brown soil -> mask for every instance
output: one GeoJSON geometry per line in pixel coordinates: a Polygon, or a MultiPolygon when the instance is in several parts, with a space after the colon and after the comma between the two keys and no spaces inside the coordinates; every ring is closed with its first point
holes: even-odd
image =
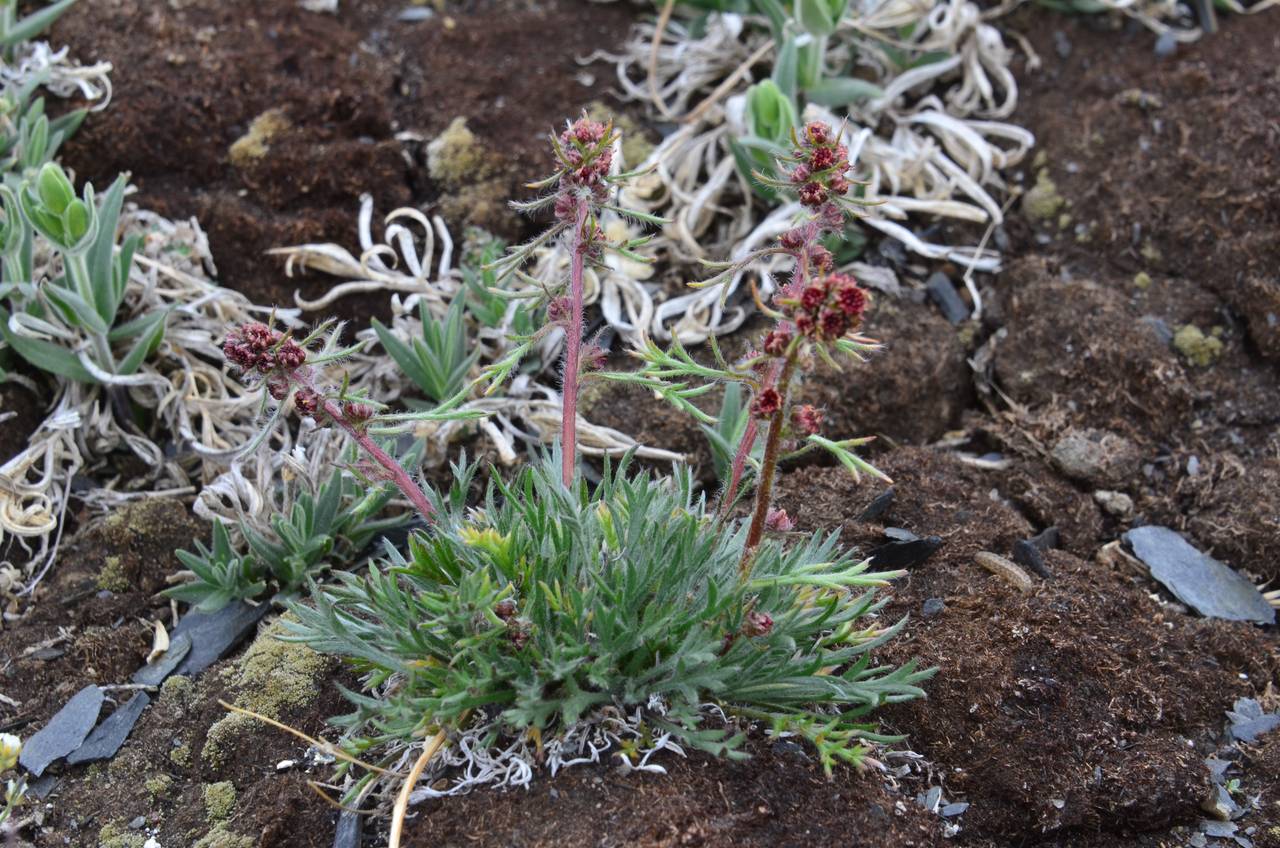
{"type": "Polygon", "coordinates": [[[28,446],[29,437],[43,420],[42,412],[37,398],[27,389],[15,382],[0,383],[0,414],[13,413],[13,417],[0,422],[0,465],[28,446]]]}
{"type": "MultiPolygon", "coordinates": [[[[809,760],[754,733],[747,764],[663,757],[670,776],[621,776],[608,767],[571,770],[526,792],[484,793],[419,806],[410,825],[411,845],[1037,845],[1088,846],[1185,844],[1210,784],[1203,757],[1221,751],[1224,711],[1243,695],[1277,708],[1280,656],[1275,630],[1202,619],[1169,604],[1151,581],[1100,563],[1096,551],[1138,521],[1161,521],[1255,578],[1280,576],[1280,464],[1275,265],[1280,208],[1277,204],[1280,34],[1269,17],[1224,20],[1222,33],[1157,62],[1147,32],[1094,30],[1077,21],[1030,10],[1015,21],[1046,61],[1046,71],[1019,74],[1023,106],[1016,118],[1034,131],[1072,220],[1064,227],[1012,213],[1008,270],[983,282],[991,309],[980,327],[951,328],[927,305],[880,302],[867,326],[889,346],[872,367],[805,387],[828,410],[833,432],[882,435],[874,459],[894,480],[894,503],[874,524],[856,518],[885,485],[820,465],[791,469],[780,479],[780,502],[804,529],[836,529],[862,550],[882,542],[886,525],[942,538],[942,548],[898,582],[888,616],[912,615],[906,634],[881,654],[886,662],[916,656],[941,668],[925,700],[884,710],[880,716],[924,761],[895,788],[885,774],[840,772],[828,783],[809,760]],[[1009,556],[1014,543],[1051,525],[1061,529],[1061,545],[1025,594],[973,562],[979,550],[1009,556]],[[947,822],[920,810],[914,794],[936,784],[970,810],[947,822]],[[935,442],[964,429],[970,453],[1001,452],[1008,466],[983,471],[935,442]],[[1214,340],[1194,363],[1162,334],[1190,324],[1214,340]],[[1083,438],[1102,446],[1106,462],[1080,468],[1063,449],[1083,438]],[[1130,495],[1134,516],[1108,513],[1093,496],[1101,488],[1130,495]],[[992,365],[975,385],[966,360],[987,345],[992,365]],[[1055,28],[1072,42],[1069,59],[1056,58],[1055,28]],[[924,601],[937,598],[945,609],[924,618],[924,601]]],[[[633,12],[620,4],[466,5],[418,25],[394,21],[405,3],[344,1],[338,18],[298,12],[293,4],[143,3],[121,0],[83,6],[55,32],[81,56],[116,62],[117,101],[68,147],[69,161],[96,180],[132,168],[148,204],[204,221],[225,281],[261,300],[290,303],[292,287],[258,251],[281,243],[324,238],[351,245],[356,195],[373,190],[380,207],[442,199],[419,163],[401,159],[396,131],[439,132],[458,114],[510,164],[533,149],[533,138],[608,83],[605,69],[585,88],[569,56],[620,41],[633,12]],[[258,114],[281,105],[291,121],[265,159],[237,171],[226,152],[258,114]]],[[[205,672],[183,710],[149,709],[114,767],[68,769],[40,828],[23,834],[37,845],[91,844],[103,823],[145,814],[168,846],[206,832],[202,785],[229,779],[240,798],[228,828],[262,846],[328,845],[335,815],[304,783],[327,769],[275,771],[280,759],[302,759],[306,745],[274,731],[237,743],[226,766],[174,763],[174,743],[200,751],[234,672],[234,659],[205,672]],[[141,784],[163,770],[174,787],[153,800],[141,784]]],[[[204,531],[179,506],[157,502],[145,539],[90,530],[69,544],[32,615],[0,632],[1,689],[21,706],[0,712],[4,727],[28,735],[79,685],[124,679],[149,650],[148,618],[168,616],[151,595],[177,566],[168,553],[204,531]],[[127,588],[100,596],[96,580],[115,554],[127,588]],[[39,656],[22,652],[59,636],[59,624],[75,630],[39,656]]],[[[1246,793],[1262,806],[1243,820],[1256,846],[1280,846],[1280,733],[1231,754],[1246,793]]],[[[601,395],[591,417],[707,461],[697,428],[658,410],[642,393],[601,395]]],[[[312,733],[339,707],[331,675],[313,707],[285,712],[284,719],[312,733]]]]}
{"type": "MultiPolygon", "coordinates": [[[[208,233],[221,283],[248,294],[256,303],[292,306],[295,288],[314,298],[334,282],[323,275],[287,280],[278,261],[262,256],[268,248],[330,240],[359,254],[354,221],[361,193],[373,194],[379,215],[406,204],[429,208],[441,200],[441,188],[428,177],[421,155],[406,161],[397,133],[410,132],[429,140],[461,115],[495,159],[485,178],[500,207],[550,163],[540,139],[607,89],[612,70],[598,66],[584,72],[574,58],[622,41],[632,16],[624,5],[567,0],[497,4],[489,0],[450,4],[428,21],[410,23],[396,18],[409,4],[395,0],[344,0],[337,15],[309,13],[292,2],[255,3],[212,0],[162,4],[129,0],[84,4],[52,30],[53,42],[71,44],[82,60],[111,60],[114,97],[109,111],[95,116],[64,148],[64,158],[82,177],[101,184],[128,170],[140,190],[137,201],[173,218],[195,215],[208,233]],[[228,151],[260,115],[281,108],[288,126],[271,138],[262,156],[233,163],[228,151]]],[[[351,298],[338,304],[339,317],[363,320],[385,308],[371,299],[351,298]]],[[[510,235],[521,223],[504,212],[496,221],[510,235]]]]}

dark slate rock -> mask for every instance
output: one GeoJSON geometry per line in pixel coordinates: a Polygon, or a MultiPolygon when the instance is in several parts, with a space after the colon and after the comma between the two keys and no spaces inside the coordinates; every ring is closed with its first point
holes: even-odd
{"type": "Polygon", "coordinates": [[[80,747],[67,756],[67,763],[72,765],[109,759],[120,749],[151,699],[146,693],[138,692],[128,701],[118,708],[95,729],[80,747]]]}
{"type": "Polygon", "coordinates": [[[1237,740],[1249,743],[1254,743],[1259,735],[1280,728],[1280,713],[1265,713],[1259,703],[1253,699],[1243,698],[1237,700],[1227,715],[1231,723],[1229,730],[1232,737],[1237,740]]]}
{"type": "Polygon", "coordinates": [[[858,518],[859,522],[869,522],[877,519],[885,513],[892,503],[894,496],[894,491],[893,487],[889,487],[883,492],[876,496],[864,510],[858,518]]]}
{"type": "Polygon", "coordinates": [[[84,686],[59,712],[55,714],[43,728],[29,739],[22,748],[19,761],[22,766],[35,777],[40,777],[48,766],[80,747],[96,723],[104,700],[104,693],[97,685],[84,686]]]}
{"type": "Polygon", "coordinates": [[[1042,578],[1048,579],[1052,577],[1040,549],[1031,540],[1017,540],[1013,546],[1012,558],[1014,562],[1032,571],[1042,578]]]}
{"type": "Polygon", "coordinates": [[[1152,577],[1168,588],[1180,601],[1208,617],[1271,624],[1275,622],[1275,611],[1252,583],[1222,563],[1197,550],[1175,531],[1161,526],[1146,526],[1130,530],[1124,537],[1135,553],[1151,570],[1152,577]]]}
{"type": "Polygon", "coordinates": [[[175,627],[174,638],[186,634],[190,639],[192,647],[183,661],[173,673],[188,676],[194,676],[228,653],[254,630],[257,624],[270,610],[269,603],[253,606],[239,600],[214,613],[189,612],[175,627]]]}
{"type": "Polygon", "coordinates": [[[345,809],[340,815],[337,824],[333,848],[361,848],[362,840],[362,822],[360,814],[345,809]]]}
{"type": "Polygon", "coordinates": [[[192,644],[190,635],[186,632],[172,638],[169,647],[163,656],[154,662],[144,666],[136,671],[131,679],[132,683],[150,686],[159,686],[183,661],[190,651],[192,644]]]}
{"type": "Polygon", "coordinates": [[[889,569],[905,568],[922,563],[941,547],[943,541],[935,535],[926,538],[909,541],[891,541],[872,550],[870,556],[876,568],[889,569]]]}
{"type": "Polygon", "coordinates": [[[771,746],[774,753],[781,756],[789,756],[805,760],[809,759],[808,754],[803,745],[789,739],[781,739],[771,746]]]}
{"type": "Polygon", "coordinates": [[[1028,540],[1042,553],[1052,549],[1057,549],[1060,545],[1060,530],[1055,526],[1050,526],[1028,540]]]}
{"type": "Polygon", "coordinates": [[[885,527],[882,534],[887,538],[894,541],[907,542],[918,540],[920,537],[910,531],[903,528],[893,527],[885,527]]]}
{"type": "Polygon", "coordinates": [[[945,609],[945,601],[941,598],[927,598],[923,603],[922,608],[922,617],[926,618],[932,618],[942,613],[945,609]]]}
{"type": "Polygon", "coordinates": [[[968,318],[970,311],[968,307],[960,297],[948,276],[941,272],[936,272],[927,279],[925,286],[928,296],[939,308],[945,318],[952,324],[960,324],[968,318]]]}
{"type": "Polygon", "coordinates": [[[47,775],[27,784],[26,791],[26,796],[35,798],[42,801],[49,796],[54,789],[60,784],[59,778],[53,775],[47,775]]]}

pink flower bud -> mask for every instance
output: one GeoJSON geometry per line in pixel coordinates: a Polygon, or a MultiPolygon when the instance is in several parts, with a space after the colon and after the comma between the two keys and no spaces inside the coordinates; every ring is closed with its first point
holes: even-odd
{"type": "Polygon", "coordinates": [[[789,517],[784,509],[776,508],[770,508],[766,516],[765,523],[766,530],[773,532],[788,532],[794,529],[794,521],[789,517]]]}
{"type": "Polygon", "coordinates": [[[810,144],[815,145],[823,145],[829,143],[830,139],[830,130],[827,124],[819,121],[812,121],[807,124],[804,131],[805,137],[810,144]]]}
{"type": "Polygon", "coordinates": [[[366,423],[373,418],[375,411],[371,405],[365,403],[353,401],[347,401],[343,407],[343,412],[350,423],[358,426],[366,423]]]}
{"type": "Polygon", "coordinates": [[[773,619],[768,613],[753,611],[744,616],[742,627],[743,634],[751,638],[769,635],[773,627],[773,619]]]}
{"type": "Polygon", "coordinates": [[[787,327],[779,327],[770,331],[765,337],[763,344],[763,351],[770,356],[779,357],[784,356],[792,339],[792,332],[787,327]]]}
{"type": "Polygon", "coordinates": [[[295,407],[300,414],[305,415],[314,415],[320,408],[322,403],[322,399],[319,394],[309,388],[303,387],[298,390],[294,396],[294,401],[295,407]]]}
{"type": "Polygon", "coordinates": [[[821,431],[823,416],[822,411],[811,405],[806,404],[796,407],[792,412],[792,422],[797,430],[808,435],[814,435],[821,431]]]}
{"type": "Polygon", "coordinates": [[[799,230],[794,229],[784,232],[779,238],[779,244],[783,249],[791,251],[797,251],[804,245],[804,239],[799,230]]]}
{"type": "Polygon", "coordinates": [[[813,207],[817,207],[826,202],[828,195],[827,189],[822,185],[815,181],[811,181],[802,185],[799,191],[799,198],[802,205],[813,207]]]}
{"type": "Polygon", "coordinates": [[[306,360],[306,351],[290,338],[283,342],[275,353],[275,360],[279,366],[292,371],[304,364],[306,360]]]}
{"type": "Polygon", "coordinates": [[[814,245],[809,252],[809,256],[811,265],[816,272],[824,273],[830,270],[834,264],[834,260],[830,251],[821,245],[814,245]]]}
{"type": "Polygon", "coordinates": [[[782,399],[780,394],[774,387],[767,387],[761,390],[751,405],[751,413],[758,418],[770,418],[782,408],[782,399]]]}
{"type": "Polygon", "coordinates": [[[272,398],[278,402],[283,402],[288,395],[290,387],[288,379],[282,375],[278,374],[273,374],[266,380],[266,385],[268,392],[272,398]]]}

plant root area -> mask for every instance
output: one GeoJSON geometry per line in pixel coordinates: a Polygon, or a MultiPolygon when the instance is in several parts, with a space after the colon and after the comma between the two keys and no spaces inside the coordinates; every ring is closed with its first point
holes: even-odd
{"type": "MultiPolygon", "coordinates": [[[[828,781],[804,747],[754,732],[743,764],[663,754],[667,775],[623,774],[611,763],[536,778],[532,788],[424,802],[411,811],[405,844],[441,846],[1167,846],[1191,844],[1213,786],[1206,757],[1229,758],[1237,801],[1251,806],[1236,832],[1258,848],[1280,847],[1280,732],[1231,743],[1224,716],[1238,697],[1280,709],[1280,642],[1273,628],[1200,618],[1102,547],[1139,522],[1165,524],[1258,583],[1280,579],[1280,150],[1280,34],[1272,16],[1225,19],[1219,33],[1158,60],[1152,34],[1026,10],[1010,20],[1045,60],[1040,71],[1019,67],[1020,122],[1037,134],[1041,156],[1008,176],[1026,192],[999,235],[1007,268],[978,282],[987,300],[983,319],[953,326],[925,299],[878,297],[867,329],[888,344],[872,365],[802,388],[826,408],[831,433],[878,435],[872,460],[894,479],[892,502],[874,519],[859,518],[887,486],[817,464],[784,469],[779,500],[801,530],[836,529],[864,551],[885,543],[886,526],[940,538],[942,546],[895,585],[888,615],[912,618],[881,659],[939,665],[926,700],[884,708],[876,716],[907,740],[878,754],[884,769],[840,770],[828,781]],[[1061,537],[1025,590],[974,563],[981,550],[1009,557],[1015,544],[1055,526],[1061,537]],[[934,787],[967,810],[944,818],[916,801],[934,787]],[[1068,448],[1083,439],[1105,446],[1084,464],[1068,448]]],[[[197,216],[209,234],[221,281],[260,302],[291,306],[295,286],[312,296],[332,282],[318,276],[289,281],[264,249],[315,240],[352,245],[359,194],[371,191],[380,213],[405,203],[444,210],[461,189],[433,181],[405,132],[428,140],[461,116],[493,155],[482,176],[501,198],[545,166],[543,136],[554,123],[607,94],[613,68],[578,65],[572,57],[621,44],[635,12],[622,4],[466,2],[412,23],[397,18],[409,3],[344,0],[337,16],[307,13],[292,2],[102,0],[81,5],[52,31],[83,60],[111,60],[116,99],[66,146],[66,162],[97,184],[126,169],[141,189],[138,201],[170,216],[197,216]],[[272,109],[283,115],[270,139],[229,152],[272,109]]],[[[334,684],[356,685],[351,674],[298,647],[281,647],[268,623],[246,649],[189,680],[167,683],[111,762],[54,768],[18,844],[141,847],[151,834],[161,846],[331,846],[338,813],[307,784],[333,772],[304,742],[251,720],[230,719],[217,700],[240,703],[313,735],[344,708],[334,684]]],[[[171,553],[208,533],[181,502],[153,498],[101,521],[81,516],[31,614],[0,629],[0,730],[28,737],[83,685],[124,683],[152,647],[151,619],[172,620],[157,592],[180,566],[171,553]]],[[[696,450],[698,429],[641,395],[601,392],[587,415],[670,449],[696,450]]],[[[38,419],[24,412],[0,426],[9,453],[38,419]]],[[[363,321],[379,309],[367,297],[338,303],[343,317],[363,321]]],[[[476,220],[513,233],[521,226],[475,200],[476,220]]],[[[4,388],[5,408],[31,406],[24,389],[4,388]]],[[[385,823],[368,823],[365,845],[385,844],[385,823]]]]}

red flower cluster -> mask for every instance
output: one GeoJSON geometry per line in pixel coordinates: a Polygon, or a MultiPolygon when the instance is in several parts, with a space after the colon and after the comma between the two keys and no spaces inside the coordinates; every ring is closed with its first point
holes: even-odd
{"type": "Polygon", "coordinates": [[[306,362],[306,353],[296,342],[264,324],[254,322],[232,331],[224,342],[223,351],[226,358],[247,372],[256,372],[265,376],[277,370],[292,371],[306,362]]]}
{"type": "Polygon", "coordinates": [[[751,413],[758,418],[770,418],[782,408],[782,398],[779,392],[774,387],[766,387],[759,392],[752,402],[751,407],[751,413]]]}
{"type": "Polygon", "coordinates": [[[816,209],[824,205],[834,196],[842,196],[848,191],[850,184],[845,175],[849,167],[847,147],[839,142],[825,123],[815,121],[805,125],[799,148],[792,153],[798,161],[790,173],[790,180],[797,188],[800,201],[803,205],[816,209]]]}
{"type": "MultiPolygon", "coordinates": [[[[568,168],[561,178],[561,190],[587,188],[603,198],[606,189],[604,181],[608,175],[612,160],[612,150],[610,146],[597,150],[609,130],[608,125],[582,117],[562,133],[559,140],[568,168]]],[[[562,212],[572,212],[567,207],[571,204],[558,202],[556,206],[557,214],[563,218],[562,212]]]]}
{"type": "Polygon", "coordinates": [[[794,310],[793,322],[798,332],[805,336],[822,340],[835,340],[858,327],[867,304],[866,294],[851,275],[831,273],[816,279],[783,303],[794,310]]]}
{"type": "Polygon", "coordinates": [[[823,411],[811,405],[806,404],[793,408],[792,413],[792,422],[796,430],[808,435],[815,435],[821,431],[823,420],[823,411]]]}

